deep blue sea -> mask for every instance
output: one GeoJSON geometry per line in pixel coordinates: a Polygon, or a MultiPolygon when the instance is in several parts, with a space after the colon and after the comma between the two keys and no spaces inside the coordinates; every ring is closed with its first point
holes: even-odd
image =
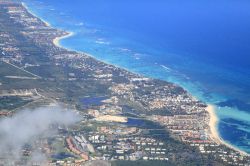
{"type": "Polygon", "coordinates": [[[61,41],[61,45],[68,48],[88,53],[100,60],[107,62],[150,77],[157,78],[173,82],[182,86],[195,96],[205,102],[217,105],[216,113],[220,119],[218,126],[219,133],[224,140],[233,145],[249,153],[250,153],[250,0],[244,0],[133,0],[31,0],[23,0],[28,6],[30,10],[43,19],[47,21],[53,26],[65,30],[75,32],[74,36],[61,41]]]}

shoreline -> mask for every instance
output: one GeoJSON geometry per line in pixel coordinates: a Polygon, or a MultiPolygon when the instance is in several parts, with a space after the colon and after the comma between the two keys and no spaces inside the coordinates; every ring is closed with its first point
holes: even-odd
{"type": "Polygon", "coordinates": [[[211,139],[218,144],[222,144],[238,152],[242,155],[246,156],[250,156],[250,154],[249,154],[246,152],[234,146],[222,139],[219,133],[218,128],[218,121],[219,123],[218,115],[217,117],[215,110],[216,112],[216,106],[215,106],[211,104],[206,104],[208,105],[206,109],[209,114],[209,127],[210,129],[209,134],[211,139]]]}
{"type": "Polygon", "coordinates": [[[53,44],[58,47],[63,48],[69,50],[61,45],[60,44],[60,40],[61,40],[71,37],[76,33],[72,32],[69,32],[67,31],[68,34],[61,36],[59,36],[53,39],[53,44]]]}
{"type": "MultiPolygon", "coordinates": [[[[229,148],[234,150],[238,152],[242,155],[246,156],[250,156],[248,153],[228,143],[222,139],[219,133],[218,129],[217,125],[218,126],[219,119],[215,112],[216,106],[212,105],[205,102],[205,104],[207,104],[207,108],[206,109],[209,114],[209,130],[208,134],[209,134],[211,139],[215,142],[226,146],[229,148]]],[[[94,56],[90,54],[80,51],[76,50],[72,50],[61,45],[60,44],[60,40],[62,40],[73,36],[76,33],[70,31],[62,30],[63,31],[68,33],[62,36],[59,36],[53,39],[53,41],[52,41],[55,46],[58,47],[68,50],[77,52],[82,53],[93,58],[98,61],[108,64],[107,62],[100,60],[94,56]]],[[[48,22],[38,16],[32,12],[26,4],[22,2],[22,5],[30,14],[44,22],[46,26],[54,28],[53,27],[49,22],[48,22]]],[[[122,68],[114,64],[110,64],[116,67],[120,68],[122,68]]],[[[190,93],[193,96],[191,97],[197,98],[197,97],[190,93]]],[[[175,83],[172,83],[184,88],[182,89],[186,89],[175,83]]],[[[125,68],[125,70],[129,71],[130,73],[130,70],[125,68]]],[[[136,73],[137,74],[141,75],[142,74],[136,73]]]]}
{"type": "Polygon", "coordinates": [[[207,108],[206,109],[209,114],[209,127],[210,129],[209,134],[212,140],[214,140],[216,143],[221,144],[222,142],[222,141],[219,135],[217,127],[218,123],[218,118],[215,113],[215,106],[211,104],[208,104],[207,108]]]}
{"type": "Polygon", "coordinates": [[[26,9],[27,9],[28,12],[35,17],[39,19],[44,23],[46,23],[44,24],[48,27],[52,27],[52,25],[48,22],[43,19],[35,14],[36,13],[32,12],[28,6],[29,5],[27,5],[23,2],[21,2],[22,6],[26,9]]]}

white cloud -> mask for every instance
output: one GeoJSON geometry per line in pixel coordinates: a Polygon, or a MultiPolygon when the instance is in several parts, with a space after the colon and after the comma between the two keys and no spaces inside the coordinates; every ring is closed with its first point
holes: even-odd
{"type": "MultiPolygon", "coordinates": [[[[44,107],[33,110],[25,110],[21,111],[13,116],[0,120],[0,157],[15,157],[12,159],[19,159],[20,157],[22,147],[26,144],[31,144],[35,142],[39,136],[40,137],[48,136],[48,134],[52,132],[56,132],[54,128],[52,130],[51,125],[55,124],[68,126],[69,125],[76,123],[79,119],[76,114],[69,110],[65,111],[62,107],[58,106],[51,106],[49,107],[44,107]]],[[[44,159],[45,156],[38,151],[36,151],[31,155],[32,157],[31,159],[36,161],[44,159]]]]}

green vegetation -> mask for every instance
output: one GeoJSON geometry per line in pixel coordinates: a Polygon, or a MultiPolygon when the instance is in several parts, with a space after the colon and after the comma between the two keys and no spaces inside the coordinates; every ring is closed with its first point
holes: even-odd
{"type": "Polygon", "coordinates": [[[11,110],[22,106],[30,102],[32,101],[30,99],[26,100],[22,99],[21,97],[13,96],[2,96],[4,97],[0,97],[0,110],[11,110]]]}

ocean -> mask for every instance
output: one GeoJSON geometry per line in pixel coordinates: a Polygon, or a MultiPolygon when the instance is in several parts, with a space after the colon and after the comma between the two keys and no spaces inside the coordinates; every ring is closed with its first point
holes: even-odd
{"type": "Polygon", "coordinates": [[[68,31],[74,32],[74,36],[60,41],[61,45],[67,48],[88,53],[100,60],[129,70],[150,77],[165,80],[178,84],[183,87],[195,96],[206,103],[217,105],[216,113],[219,119],[218,130],[221,137],[228,143],[246,152],[250,153],[250,18],[250,1],[246,0],[192,0],[188,1],[182,0],[106,0],[75,0],[71,1],[65,0],[23,0],[32,12],[48,22],[54,27],[68,31]]]}

